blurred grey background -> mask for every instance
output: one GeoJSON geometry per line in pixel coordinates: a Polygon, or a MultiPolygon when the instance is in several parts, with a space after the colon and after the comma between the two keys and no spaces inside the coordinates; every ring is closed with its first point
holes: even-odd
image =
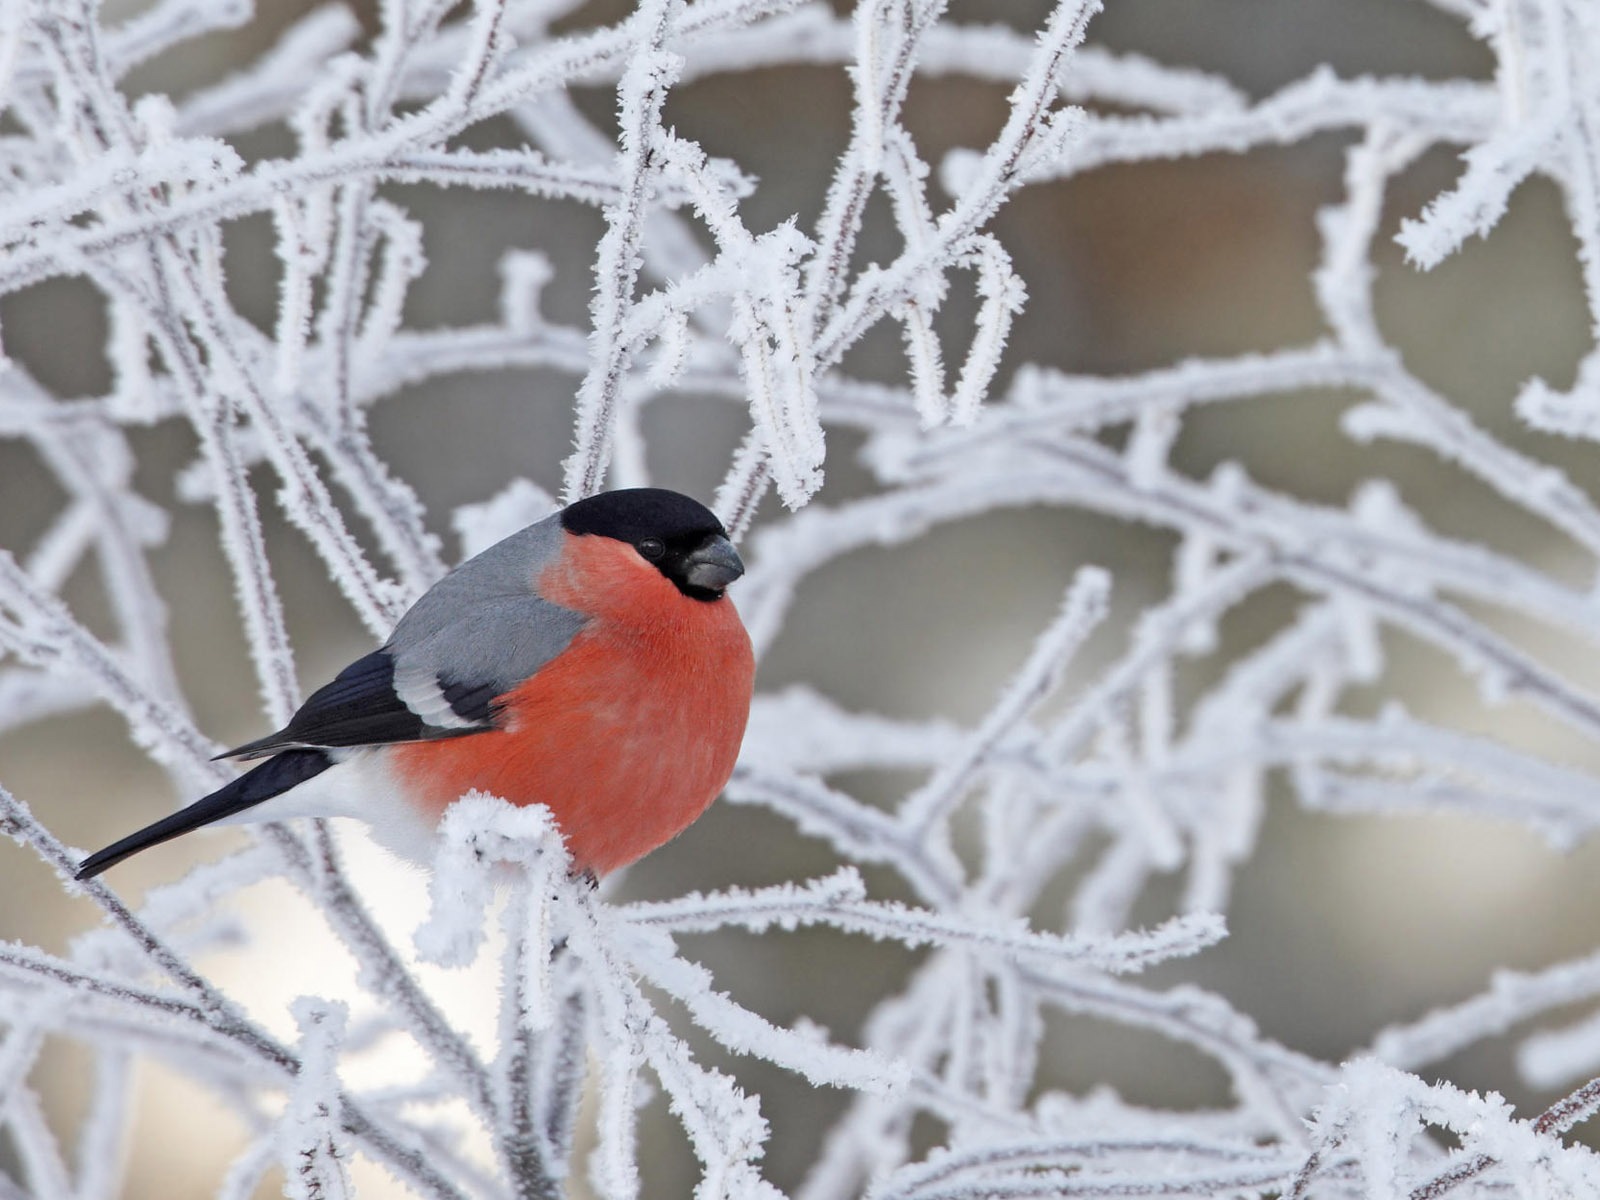
{"type": "MultiPolygon", "coordinates": [[[[1192,980],[1225,995],[1284,1044],[1335,1061],[1364,1046],[1379,1028],[1480,990],[1496,968],[1536,968],[1594,946],[1600,858],[1592,845],[1561,857],[1522,830],[1456,818],[1334,818],[1304,814],[1278,793],[1255,858],[1240,872],[1226,944],[1157,978],[1192,980]]],[[[1310,289],[1317,209],[1338,199],[1346,135],[1324,135],[1282,150],[1110,169],[1019,193],[995,227],[1030,289],[1007,359],[1113,374],[1314,339],[1321,331],[1310,289]]],[[[1094,561],[1114,570],[1121,615],[1084,661],[1106,661],[1137,605],[1165,593],[1172,540],[1096,516],[1028,510],[970,521],[906,548],[854,556],[816,574],[760,672],[764,690],[803,680],[851,706],[974,720],[1018,664],[1077,566],[1094,561]]],[[[1500,227],[1427,276],[1411,271],[1386,239],[1378,252],[1380,318],[1410,367],[1505,441],[1563,467],[1584,487],[1595,478],[1593,449],[1526,433],[1508,410],[1516,386],[1535,373],[1565,387],[1589,339],[1570,234],[1554,189],[1538,181],[1519,188],[1500,227]]],[[[1458,22],[1414,0],[1112,0],[1090,28],[1091,43],[1220,72],[1259,97],[1328,62],[1339,72],[1488,78],[1492,59],[1458,22]]],[[[1429,454],[1396,445],[1352,446],[1336,430],[1349,396],[1317,392],[1203,409],[1187,419],[1176,461],[1197,476],[1236,458],[1260,481],[1316,501],[1342,502],[1360,479],[1386,475],[1437,530],[1509,550],[1562,576],[1575,569],[1532,523],[1429,454]]],[[[402,393],[373,410],[379,452],[422,496],[453,560],[452,507],[486,498],[517,474],[554,489],[569,440],[570,377],[509,371],[462,376],[402,393]]],[[[798,68],[725,75],[676,88],[666,122],[760,177],[745,219],[758,230],[798,213],[802,229],[814,220],[848,127],[849,93],[842,69],[798,68]]],[[[552,318],[585,324],[598,213],[507,193],[391,188],[388,193],[426,224],[429,267],[408,301],[407,323],[423,327],[493,318],[505,249],[567,247],[546,302],[552,318]]],[[[171,615],[179,670],[205,732],[228,744],[259,734],[263,724],[211,512],[175,501],[172,476],[196,451],[188,431],[172,423],[134,432],[143,491],[173,513],[171,538],[154,556],[171,615]]],[[[108,712],[37,723],[0,739],[0,778],[70,843],[91,848],[170,809],[178,800],[108,712]]],[[[690,944],[731,992],[779,1022],[807,1014],[850,1039],[872,1000],[901,979],[913,956],[876,943],[808,933],[700,939],[690,944]]],[[[618,894],[645,896],[814,875],[832,868],[832,854],[764,811],[721,804],[681,839],[628,872],[618,894]]],[[[1078,1092],[1106,1083],[1134,1101],[1188,1106],[1225,1099],[1222,1074],[1188,1050],[1091,1022],[1062,1020],[1051,1030],[1044,1083],[1078,1092]]],[[[130,1196],[198,1195],[213,1186],[242,1132],[191,1086],[147,1067],[130,1196]]],[[[104,309],[87,283],[58,280],[0,299],[5,348],[61,398],[105,392],[104,309]]],[[[302,538],[279,519],[263,472],[261,503],[307,689],[369,645],[302,538]]],[[[1517,709],[1486,711],[1440,657],[1394,638],[1390,672],[1371,700],[1398,696],[1414,711],[1596,768],[1594,748],[1565,744],[1517,709]]],[[[646,420],[656,481],[709,497],[743,428],[738,410],[690,397],[653,403],[646,420]]],[[[759,1090],[773,1127],[768,1173],[783,1188],[798,1181],[844,1097],[707,1048],[707,1056],[759,1090]]],[[[0,845],[0,935],[56,948],[95,919],[21,850],[0,845]]],[[[990,140],[1004,115],[1004,88],[945,79],[913,86],[907,120],[927,158],[990,140]]],[[[273,893],[261,901],[286,915],[255,954],[218,956],[216,971],[265,1011],[341,968],[289,950],[311,919],[273,893]]],[[[132,90],[182,92],[255,55],[308,5],[274,0],[246,30],[208,37],[137,70],[132,90]]],[[[0,441],[0,544],[27,548],[60,497],[26,445],[0,441]]],[[[259,216],[231,228],[227,271],[240,310],[267,325],[275,309],[271,224],[259,216]]],[[[112,882],[131,896],[240,841],[230,832],[189,839],[131,861],[112,882]]],[[[1508,1039],[1445,1062],[1447,1077],[1535,1107],[1549,1101],[1516,1082],[1508,1039]]],[[[647,1117],[650,1197],[688,1195],[693,1165],[658,1103],[647,1117]]],[[[351,860],[403,937],[415,923],[416,879],[357,843],[351,860]]],[[[1388,233],[1456,175],[1458,163],[1440,151],[1408,170],[1390,194],[1388,233]]],[[[1252,601],[1226,623],[1218,661],[1263,639],[1294,607],[1287,590],[1252,601]]],[[[84,1058],[62,1048],[42,1085],[65,1129],[85,1103],[84,1058]]],[[[848,432],[830,439],[826,502],[866,489],[848,432]]],[[[898,335],[881,330],[847,364],[867,378],[900,378],[898,335]]],[[[955,3],[952,17],[1036,26],[1045,4],[955,3]]],[[[91,624],[104,623],[98,580],[85,572],[68,596],[91,624]]],[[[601,129],[612,128],[614,92],[595,87],[575,99],[601,129]]],[[[276,129],[240,139],[251,157],[289,152],[288,135],[276,129]]],[[[864,260],[889,254],[888,218],[872,212],[864,260]]],[[[905,780],[842,780],[862,796],[892,799],[905,780]]],[[[592,4],[564,24],[579,27],[621,15],[622,5],[592,4]]],[[[475,131],[473,145],[521,142],[508,122],[475,131]]],[[[1172,897],[1151,894],[1140,917],[1167,916],[1172,897]]],[[[460,997],[464,1020],[485,1006],[480,994],[460,997]]],[[[1600,679],[1591,663],[1576,661],[1575,678],[1600,679]]],[[[481,986],[440,976],[443,992],[481,986]]]]}

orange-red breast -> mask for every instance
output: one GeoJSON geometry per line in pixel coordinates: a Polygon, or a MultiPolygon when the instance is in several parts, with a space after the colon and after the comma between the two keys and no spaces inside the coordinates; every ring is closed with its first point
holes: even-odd
{"type": "Polygon", "coordinates": [[[425,858],[442,811],[465,792],[479,788],[514,804],[547,804],[564,834],[575,868],[601,874],[631,862],[677,835],[704,811],[732,773],[748,715],[755,668],[750,640],[724,589],[745,570],[720,523],[706,507],[676,492],[639,487],[584,499],[486,549],[442,578],[401,618],[389,640],[311,696],[282,730],[220,756],[264,761],[210,795],[85,859],[78,878],[93,876],[134,853],[206,824],[349,815],[369,822],[379,840],[408,857],[425,858]]]}

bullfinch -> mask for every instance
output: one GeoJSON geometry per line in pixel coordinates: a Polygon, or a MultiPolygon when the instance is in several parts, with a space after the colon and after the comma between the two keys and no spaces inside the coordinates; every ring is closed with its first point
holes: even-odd
{"type": "Polygon", "coordinates": [[[424,860],[444,809],[472,788],[518,804],[544,803],[560,826],[575,870],[600,875],[632,862],[677,835],[704,811],[732,774],[748,717],[755,668],[751,642],[725,590],[745,569],[719,520],[701,504],[674,491],[636,487],[585,498],[497,543],[445,575],[400,619],[388,641],[311,695],[283,729],[217,757],[261,762],[213,793],[86,858],[76,874],[87,879],[141,850],[202,826],[312,816],[353,816],[368,822],[378,840],[404,856],[424,860]]]}

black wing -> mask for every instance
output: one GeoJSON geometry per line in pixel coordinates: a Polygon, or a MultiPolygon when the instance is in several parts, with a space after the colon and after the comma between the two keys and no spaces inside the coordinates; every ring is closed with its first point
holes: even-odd
{"type": "Polygon", "coordinates": [[[219,758],[256,759],[294,748],[336,748],[419,741],[481,732],[492,728],[492,707],[483,688],[440,679],[435,682],[454,717],[449,725],[429,724],[395,691],[395,663],[387,649],[379,649],[345,668],[334,680],[312,694],[282,730],[224,753],[219,758]]]}

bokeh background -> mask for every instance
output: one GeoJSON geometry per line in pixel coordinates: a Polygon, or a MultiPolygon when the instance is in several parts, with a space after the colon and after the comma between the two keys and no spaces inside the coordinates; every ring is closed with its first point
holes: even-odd
{"type": "MultiPolygon", "coordinates": [[[[1220,991],[1284,1044],[1334,1061],[1362,1049],[1380,1028],[1481,990],[1497,968],[1532,969],[1593,948],[1600,899],[1600,851],[1557,854],[1524,830],[1460,817],[1335,817],[1306,814],[1277,791],[1256,856],[1240,873],[1223,946],[1161,973],[1220,991]]],[[[1347,134],[1268,151],[1108,169],[1020,193],[994,227],[1030,288],[1009,356],[1083,373],[1116,373],[1313,340],[1321,331],[1308,277],[1316,264],[1315,212],[1338,198],[1347,134]]],[[[1172,541],[1165,534],[1091,515],[1022,510],[958,524],[904,548],[854,555],[815,574],[759,675],[764,690],[805,680],[850,706],[971,721],[984,712],[1083,562],[1114,571],[1118,610],[1075,668],[1086,676],[1115,651],[1139,605],[1165,593],[1172,541]]],[[[1384,239],[1377,256],[1379,318],[1409,367],[1506,442],[1560,466],[1591,491],[1600,461],[1592,449],[1525,432],[1510,413],[1509,398],[1530,375],[1566,387],[1589,339],[1570,233],[1553,187],[1523,185],[1493,234],[1423,275],[1384,239]]],[[[1089,42],[1221,73],[1258,98],[1326,63],[1341,73],[1489,78],[1493,59],[1457,19],[1415,0],[1107,0],[1089,42]]],[[[1233,459],[1263,483],[1315,501],[1342,502],[1361,479],[1384,476],[1440,532],[1510,550],[1560,576],[1579,569],[1527,519],[1424,450],[1346,442],[1336,423],[1356,397],[1321,391],[1205,408],[1188,416],[1174,463],[1198,477],[1233,459]]],[[[452,508],[485,499],[520,474],[554,489],[570,440],[571,376],[524,371],[465,375],[410,389],[372,412],[378,451],[422,496],[453,558],[452,508]]],[[[732,73],[675,88],[666,122],[760,177],[745,218],[758,231],[795,215],[810,226],[848,133],[850,94],[843,70],[817,67],[732,73]]],[[[504,250],[566,246],[545,303],[552,318],[584,326],[601,219],[595,210],[505,193],[394,187],[387,192],[425,223],[429,265],[407,302],[410,326],[493,319],[504,250]]],[[[134,433],[142,491],[173,514],[171,536],[153,558],[171,614],[178,668],[205,732],[230,745],[261,733],[262,718],[211,509],[178,501],[173,477],[197,449],[186,428],[171,422],[134,433]]],[[[178,799],[108,711],[34,722],[0,735],[0,777],[69,843],[90,849],[171,809],[178,799]]],[[[903,975],[913,957],[892,947],[814,932],[757,938],[726,935],[689,943],[728,989],[777,1021],[809,1014],[850,1039],[871,999],[903,975]]],[[[762,809],[724,805],[614,885],[624,897],[798,878],[830,870],[832,854],[762,809]]],[[[319,939],[313,913],[287,891],[258,887],[240,916],[257,940],[203,961],[276,1032],[292,1031],[285,1005],[296,994],[348,987],[351,965],[319,939]]],[[[1191,1051],[1094,1022],[1063,1019],[1050,1029],[1045,1078],[1073,1092],[1107,1084],[1134,1101],[1184,1106],[1222,1101],[1225,1078],[1191,1051]]],[[[220,1108],[169,1071],[146,1065],[129,1195],[156,1198],[209,1192],[243,1133],[220,1108]]],[[[0,299],[4,349],[62,398],[106,392],[105,311],[89,284],[57,280],[0,299]]],[[[1597,755],[1514,707],[1486,710],[1442,657],[1396,637],[1372,705],[1396,696],[1415,712],[1595,768],[1597,755]]],[[[263,479],[261,506],[307,690],[370,645],[302,538],[280,520],[263,479]]],[[[744,426],[739,411],[714,398],[654,402],[644,421],[656,482],[710,497],[744,426]]],[[[707,1048],[706,1055],[759,1090],[775,1131],[766,1161],[779,1187],[797,1182],[844,1097],[707,1048]]],[[[57,948],[96,919],[21,849],[0,844],[0,935],[57,948]]],[[[137,69],[130,90],[181,93],[251,60],[310,5],[272,0],[241,30],[206,37],[137,69]]],[[[926,157],[990,141],[1004,114],[1005,88],[950,78],[914,85],[906,118],[926,157]]],[[[26,444],[0,440],[0,544],[28,547],[60,498],[26,444]]],[[[343,836],[357,880],[402,940],[422,917],[422,881],[349,830],[343,836]]],[[[230,227],[227,270],[240,311],[269,326],[275,305],[271,223],[257,216],[230,227]]],[[[111,878],[130,897],[240,843],[246,834],[195,836],[133,860],[111,878]]],[[[1444,1076],[1536,1108],[1552,1098],[1521,1085],[1504,1039],[1443,1062],[1444,1076]]],[[[670,1121],[658,1111],[645,1123],[648,1196],[687,1195],[695,1175],[670,1121]]],[[[1402,175],[1389,195],[1389,233],[1457,174],[1455,157],[1435,151],[1402,175]]],[[[449,1010],[487,1040],[492,1027],[492,975],[436,972],[430,977],[449,1010]]],[[[1290,612],[1296,597],[1285,588],[1254,599],[1227,620],[1219,659],[1263,640],[1290,612]]],[[[93,1082],[70,1047],[58,1048],[40,1085],[61,1128],[71,1128],[93,1082]]],[[[831,433],[824,502],[867,490],[849,432],[831,433]]],[[[868,379],[904,376],[897,334],[884,330],[857,349],[846,366],[868,379]]],[[[1041,2],[954,3],[954,18],[1038,26],[1041,2]]],[[[614,90],[599,85],[573,97],[600,129],[613,129],[614,90]]],[[[88,572],[70,586],[70,603],[95,627],[107,608],[88,572]]],[[[862,257],[887,257],[894,246],[887,211],[870,212],[862,257]]],[[[889,801],[907,780],[867,776],[838,781],[857,794],[889,801]]],[[[1545,644],[1573,678],[1600,686],[1600,671],[1567,646],[1545,644]]],[[[291,152],[281,128],[239,140],[249,157],[291,152]]],[[[617,19],[624,5],[585,5],[562,28],[617,19]]],[[[522,142],[508,122],[475,131],[473,145],[522,142]]],[[[1140,915],[1154,922],[1170,913],[1175,893],[1149,895],[1140,915]]],[[[364,2],[354,7],[369,32],[377,14],[364,2]]],[[[143,5],[107,4],[111,20],[143,5]]]]}

